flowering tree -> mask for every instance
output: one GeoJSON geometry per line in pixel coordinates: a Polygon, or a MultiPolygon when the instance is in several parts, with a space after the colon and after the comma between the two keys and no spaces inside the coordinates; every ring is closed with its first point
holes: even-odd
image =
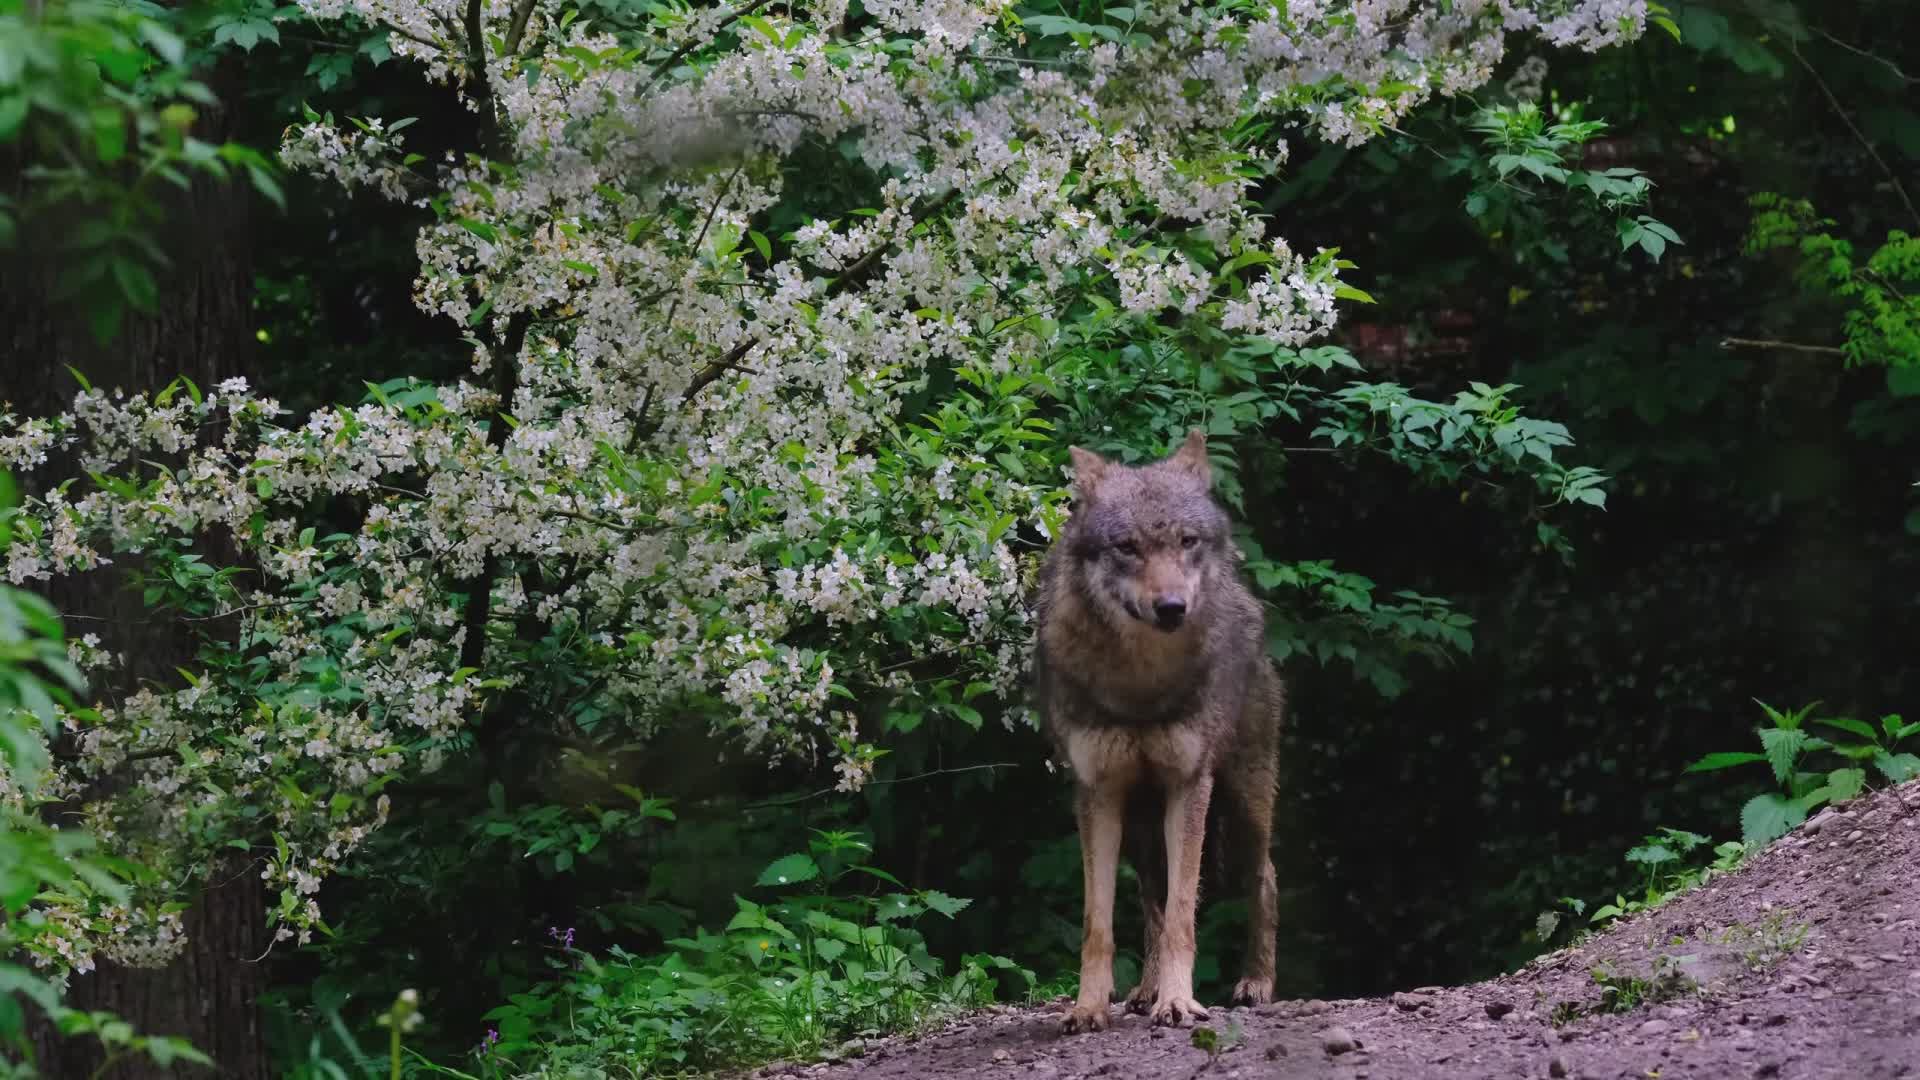
{"type": "MultiPolygon", "coordinates": [[[[68,414],[0,423],[0,469],[81,468],[24,509],[4,566],[16,584],[117,566],[136,574],[150,604],[190,618],[205,646],[181,682],[62,712],[67,736],[48,781],[114,849],[160,871],[124,906],[82,893],[47,900],[39,957],[85,970],[96,951],[127,963],[164,962],[178,939],[178,901],[223,847],[263,851],[282,938],[319,926],[318,884],[390,811],[385,786],[520,727],[559,727],[591,737],[643,737],[669,724],[698,724],[766,758],[822,755],[853,789],[881,754],[876,733],[938,723],[1031,722],[1019,703],[1027,642],[1023,596],[1039,547],[1064,514],[1060,467],[1068,441],[1143,448],[1198,421],[1223,447],[1267,421],[1300,423],[1327,447],[1386,454],[1427,476],[1506,475],[1553,502],[1601,503],[1598,475],[1556,461],[1566,430],[1519,415],[1492,386],[1429,402],[1388,384],[1328,382],[1352,357],[1312,341],[1332,327],[1337,299],[1364,301],[1335,252],[1300,253],[1270,229],[1249,194],[1288,157],[1275,124],[1299,120],[1317,137],[1356,144],[1427,99],[1480,86],[1518,33],[1592,50],[1638,34],[1644,0],[1336,0],[1120,7],[1048,14],[991,0],[665,4],[590,16],[550,0],[301,0],[311,19],[366,19],[473,111],[475,150],[433,162],[408,152],[404,121],[308,119],[287,132],[283,161],[433,212],[418,241],[417,303],[470,329],[473,376],[450,385],[386,383],[362,403],[294,418],[240,381],[130,396],[83,387],[68,414]],[[1116,432],[1155,387],[1171,402],[1145,431],[1116,432]]],[[[1263,586],[1298,587],[1380,631],[1445,643],[1462,630],[1423,597],[1373,603],[1321,563],[1279,564],[1254,553],[1263,586]]],[[[76,661],[109,668],[116,658],[80,641],[76,661]]]]}

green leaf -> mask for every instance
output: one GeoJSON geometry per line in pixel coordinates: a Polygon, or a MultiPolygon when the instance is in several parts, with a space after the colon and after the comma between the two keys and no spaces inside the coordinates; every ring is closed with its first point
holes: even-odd
{"type": "Polygon", "coordinates": [[[13,94],[0,98],[0,142],[11,141],[22,125],[27,114],[29,105],[27,97],[23,94],[13,94]]]}
{"type": "Polygon", "coordinates": [[[1793,765],[1807,743],[1808,735],[1803,729],[1763,728],[1758,731],[1767,759],[1771,765],[1777,782],[1785,783],[1791,773],[1793,765]]]}
{"type": "Polygon", "coordinates": [[[1655,843],[1635,847],[1626,854],[1626,861],[1650,865],[1656,865],[1667,862],[1676,861],[1679,857],[1667,845],[1655,843]]]}
{"type": "Polygon", "coordinates": [[[149,1037],[144,1044],[148,1056],[157,1064],[165,1068],[176,1061],[183,1061],[212,1067],[215,1061],[185,1040],[175,1036],[149,1037]]]}
{"type": "Polygon", "coordinates": [[[100,299],[88,307],[86,314],[89,330],[97,341],[103,344],[111,341],[117,334],[125,310],[124,303],[117,295],[109,295],[100,299]]]}
{"type": "Polygon", "coordinates": [[[1766,760],[1764,755],[1751,752],[1717,752],[1708,754],[1686,767],[1685,772],[1700,772],[1716,770],[1766,760]]]}
{"type": "Polygon", "coordinates": [[[1830,718],[1816,718],[1813,722],[1857,735],[1869,741],[1877,741],[1878,735],[1870,725],[1856,719],[1844,717],[1832,717],[1830,718]]]}
{"type": "Polygon", "coordinates": [[[113,275],[129,305],[139,311],[151,313],[157,309],[158,288],[152,274],[144,267],[124,256],[114,256],[110,262],[113,275]]]}
{"type": "Polygon", "coordinates": [[[103,164],[113,164],[125,156],[127,145],[127,136],[125,120],[119,110],[109,105],[96,107],[91,114],[96,153],[103,164]]]}
{"type": "Polygon", "coordinates": [[[951,918],[970,905],[972,900],[963,898],[956,898],[935,890],[929,890],[919,895],[929,908],[951,918]]]}
{"type": "Polygon", "coordinates": [[[216,44],[229,42],[249,52],[264,39],[275,44],[280,44],[278,28],[271,21],[261,18],[243,18],[223,23],[216,29],[213,39],[216,44]]]}
{"type": "Polygon", "coordinates": [[[1883,751],[1874,757],[1874,765],[1893,783],[1903,783],[1920,775],[1920,756],[1906,752],[1891,754],[1883,751]]]}
{"type": "Polygon", "coordinates": [[[498,243],[498,234],[492,225],[486,222],[470,218],[460,218],[456,220],[456,224],[483,240],[492,243],[498,243]]]}
{"type": "Polygon", "coordinates": [[[1755,797],[1743,806],[1740,815],[1743,838],[1750,844],[1765,844],[1783,835],[1806,819],[1807,808],[1798,801],[1777,793],[1767,793],[1755,797]]]}
{"type": "Polygon", "coordinates": [[[885,922],[915,918],[924,912],[925,908],[908,897],[901,894],[889,894],[879,900],[875,907],[874,918],[876,922],[885,922]]]}
{"type": "Polygon", "coordinates": [[[763,870],[756,882],[759,886],[776,886],[796,884],[812,880],[820,875],[819,867],[808,854],[792,854],[774,861],[763,870]]]}
{"type": "Polygon", "coordinates": [[[1830,771],[1826,785],[1831,802],[1842,802],[1857,796],[1865,786],[1866,774],[1865,769],[1855,768],[1844,768],[1830,771]]]}
{"type": "Polygon", "coordinates": [[[52,1012],[60,1007],[60,991],[47,980],[26,968],[10,963],[0,963],[0,993],[11,995],[16,993],[28,998],[48,1012],[52,1012]]]}
{"type": "Polygon", "coordinates": [[[181,38],[156,21],[148,19],[143,19],[139,21],[138,32],[141,38],[167,63],[177,65],[183,63],[185,52],[185,44],[181,38]]]}
{"type": "Polygon", "coordinates": [[[1090,25],[1068,17],[1051,15],[1029,15],[1021,18],[1021,26],[1028,31],[1043,37],[1064,35],[1076,33],[1088,33],[1093,29],[1090,25]]]}

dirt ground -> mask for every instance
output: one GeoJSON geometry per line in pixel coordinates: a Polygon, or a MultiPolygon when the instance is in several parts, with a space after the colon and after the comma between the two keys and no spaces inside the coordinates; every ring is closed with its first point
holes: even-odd
{"type": "Polygon", "coordinates": [[[1064,1004],[976,1013],[921,1039],[873,1041],[837,1063],[769,1067],[760,1073],[840,1080],[952,1076],[1047,1080],[1100,1077],[1399,1080],[1403,1078],[1566,1077],[1683,1080],[1920,1077],[1920,780],[1826,810],[1725,878],[1616,925],[1581,946],[1542,956],[1516,973],[1467,987],[1415,988],[1381,999],[1276,1003],[1254,1009],[1215,1009],[1209,1023],[1224,1048],[1215,1057],[1194,1045],[1190,1029],[1156,1029],[1117,1006],[1111,1031],[1063,1036],[1057,1018],[1064,1004]],[[1610,973],[1630,1008],[1607,1012],[1594,970],[1610,973]]]}

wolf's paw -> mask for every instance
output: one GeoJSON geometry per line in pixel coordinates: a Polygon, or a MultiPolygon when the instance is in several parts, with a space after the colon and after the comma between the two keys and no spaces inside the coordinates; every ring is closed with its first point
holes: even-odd
{"type": "Polygon", "coordinates": [[[1156,993],[1150,985],[1143,981],[1140,985],[1136,986],[1126,997],[1125,1004],[1128,1011],[1135,1014],[1147,1013],[1152,1007],[1156,999],[1156,993]]]}
{"type": "Polygon", "coordinates": [[[1273,998],[1271,978],[1263,979],[1243,978],[1236,984],[1230,999],[1230,1003],[1237,1006],[1255,1006],[1269,1003],[1273,998]]]}
{"type": "Polygon", "coordinates": [[[1150,1017],[1152,1025],[1183,1026],[1193,1021],[1209,1019],[1209,1011],[1190,997],[1168,994],[1159,996],[1151,1010],[1150,1017]]]}
{"type": "Polygon", "coordinates": [[[1069,1034],[1104,1030],[1110,1026],[1110,1016],[1108,1007],[1104,1002],[1096,1006],[1084,1005],[1077,1005],[1061,1017],[1063,1031],[1069,1034]]]}

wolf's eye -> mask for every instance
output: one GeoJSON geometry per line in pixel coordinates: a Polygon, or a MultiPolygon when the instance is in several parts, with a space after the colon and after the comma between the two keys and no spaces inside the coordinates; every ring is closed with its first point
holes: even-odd
{"type": "Polygon", "coordinates": [[[1181,537],[1181,545],[1183,549],[1190,550],[1196,547],[1199,542],[1199,538],[1195,535],[1187,534],[1181,537]]]}
{"type": "Polygon", "coordinates": [[[1130,558],[1137,558],[1140,554],[1137,544],[1131,541],[1122,541],[1114,544],[1114,550],[1130,558]]]}

